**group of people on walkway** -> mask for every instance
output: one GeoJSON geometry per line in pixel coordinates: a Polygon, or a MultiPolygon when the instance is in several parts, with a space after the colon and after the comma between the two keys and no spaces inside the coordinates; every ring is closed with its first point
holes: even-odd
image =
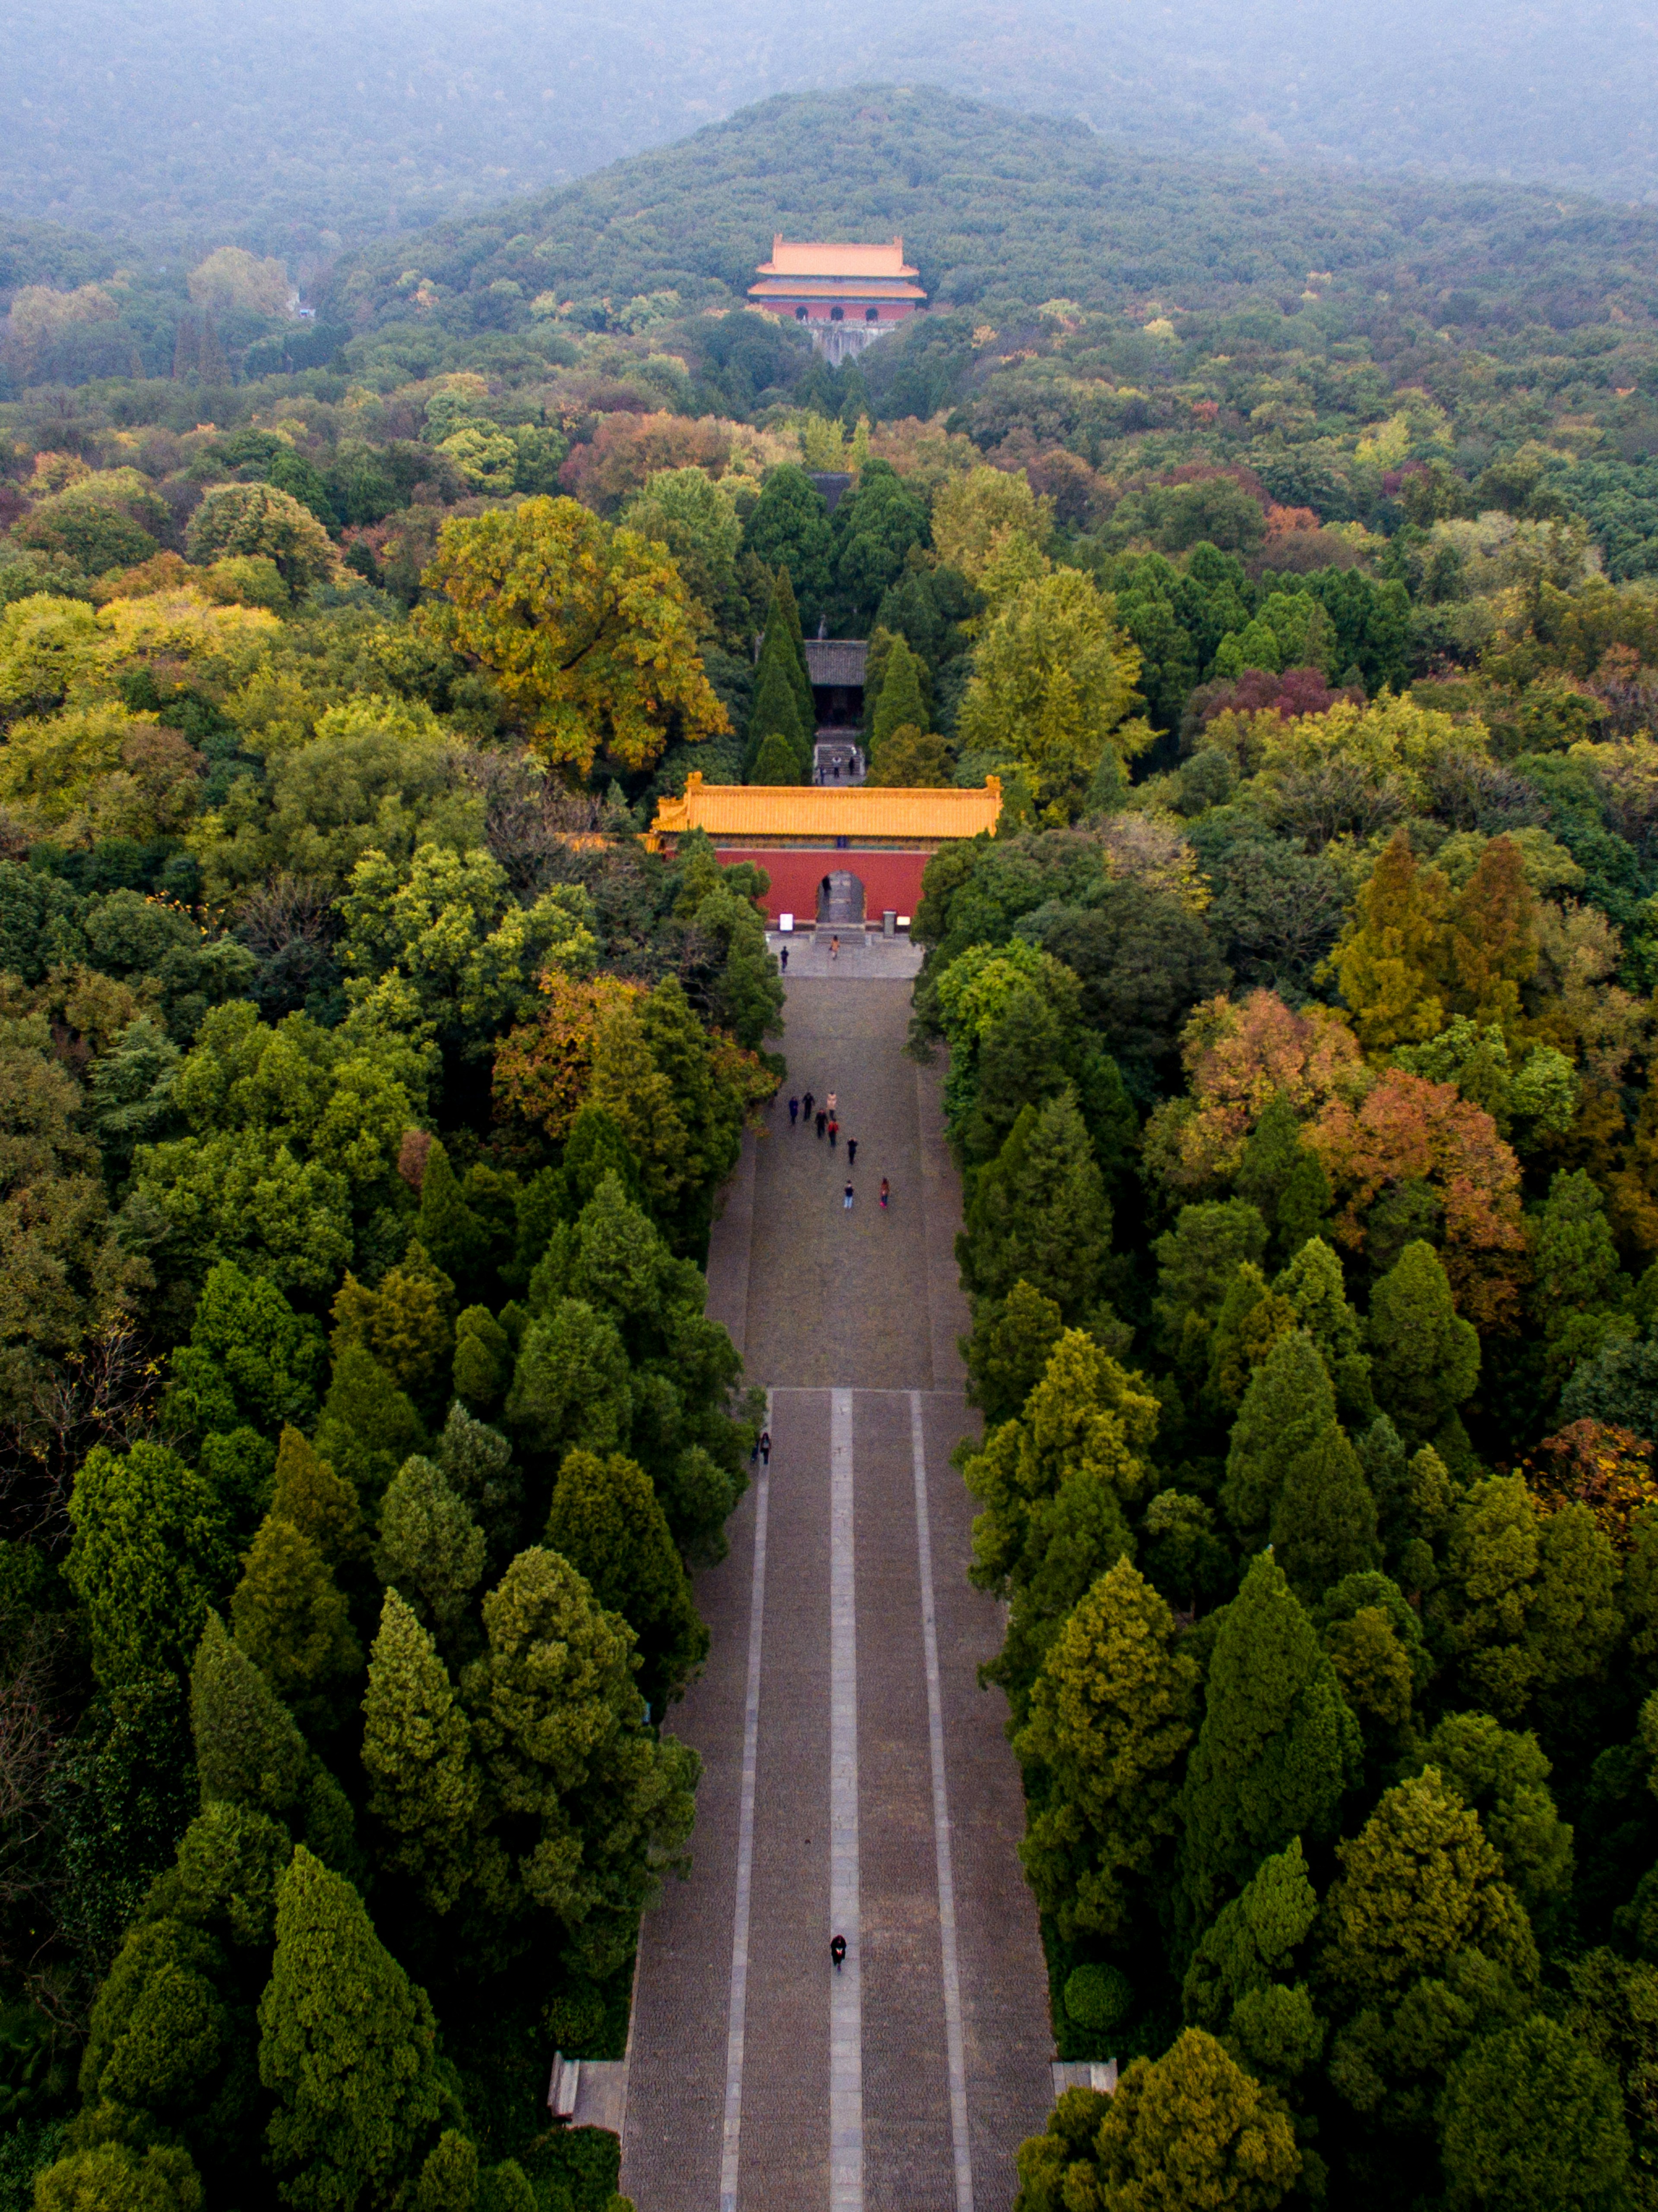
{"type": "MultiPolygon", "coordinates": [[[[814,1127],[820,1141],[826,1135],[832,1154],[837,1151],[840,1135],[838,1094],[832,1090],[820,1103],[808,1088],[803,1095],[791,1094],[787,1103],[791,1132],[800,1126],[802,1120],[808,1127],[814,1127]]],[[[844,1210],[852,1211],[856,1190],[850,1173],[855,1166],[859,1140],[848,1135],[846,1141],[846,1163],[849,1172],[843,1199],[844,1210]]],[[[883,1212],[889,1209],[890,1183],[885,1176],[880,1183],[879,1203],[883,1212]]]]}

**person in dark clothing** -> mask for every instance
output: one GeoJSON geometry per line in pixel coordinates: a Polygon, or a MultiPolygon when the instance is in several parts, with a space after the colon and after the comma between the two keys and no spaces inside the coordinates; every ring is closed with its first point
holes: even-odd
{"type": "Polygon", "coordinates": [[[791,1130],[797,1125],[800,1106],[800,1099],[796,1097],[791,1096],[789,1101],[789,1114],[791,1130]]]}
{"type": "Polygon", "coordinates": [[[824,1135],[828,1118],[826,1113],[820,1109],[815,1116],[815,1126],[817,1136],[821,1139],[824,1135]]]}
{"type": "Polygon", "coordinates": [[[846,1941],[843,1936],[837,1934],[832,1937],[830,1948],[834,1968],[838,1972],[841,1970],[847,1951],[846,1941]]]}
{"type": "Polygon", "coordinates": [[[763,1428],[759,1437],[758,1449],[762,1463],[768,1468],[771,1446],[771,1442],[768,1429],[763,1428]]]}
{"type": "Polygon", "coordinates": [[[782,972],[786,973],[788,969],[789,954],[789,947],[785,944],[780,950],[780,969],[782,972]]]}
{"type": "Polygon", "coordinates": [[[832,1113],[827,1120],[827,1132],[832,1152],[836,1149],[839,1127],[837,1118],[832,1113]]]}
{"type": "Polygon", "coordinates": [[[813,1116],[814,1103],[814,1095],[808,1090],[803,1094],[802,1109],[805,1118],[809,1122],[813,1116]]]}
{"type": "Polygon", "coordinates": [[[854,1201],[854,1184],[849,1180],[844,1187],[844,1210],[852,1211],[854,1201]]]}
{"type": "Polygon", "coordinates": [[[847,1145],[847,1164],[850,1170],[855,1164],[857,1140],[849,1138],[847,1145]]]}
{"type": "Polygon", "coordinates": [[[890,1192],[888,1179],[883,1178],[880,1186],[879,1201],[881,1210],[887,1211],[890,1192]]]}

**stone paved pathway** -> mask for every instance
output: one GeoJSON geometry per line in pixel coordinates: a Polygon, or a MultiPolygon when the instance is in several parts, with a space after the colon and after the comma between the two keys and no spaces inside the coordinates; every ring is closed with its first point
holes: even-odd
{"type": "Polygon", "coordinates": [[[903,1057],[910,986],[865,973],[790,978],[785,1042],[795,1085],[838,1092],[844,1130],[858,1139],[853,1211],[842,1207],[846,1160],[776,1107],[734,1181],[710,1259],[710,1305],[745,1351],[750,1378],[771,1389],[772,1461],[732,1520],[730,1555],[698,1583],[713,1650],[674,1725],[704,1757],[692,1873],[645,1922],[633,2019],[622,2187],[648,2212],[1007,2212],[1018,2142],[1044,2124],[1050,2100],[1045,1984],[1033,1910],[1015,1857],[1023,1809],[999,1695],[979,1691],[975,1669],[1000,1644],[1000,1609],[967,1586],[971,1506],[948,1455],[971,1425],[955,1340],[966,1324],[952,1256],[960,1195],[941,1135],[936,1075],[903,1057]],[[827,1943],[838,1928],[849,1941],[847,1968],[835,1976],[827,1943]],[[884,1217],[875,1200],[884,1174],[894,1195],[884,1217]]]}

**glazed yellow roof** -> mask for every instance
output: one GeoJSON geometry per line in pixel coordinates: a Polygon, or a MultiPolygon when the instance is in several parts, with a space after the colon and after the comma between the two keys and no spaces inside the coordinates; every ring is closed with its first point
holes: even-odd
{"type": "Polygon", "coordinates": [[[780,234],[774,237],[771,261],[759,264],[756,273],[765,276],[877,276],[914,278],[918,270],[905,263],[901,236],[885,245],[852,243],[787,241],[780,234]]]}
{"type": "Polygon", "coordinates": [[[657,836],[701,830],[713,836],[846,837],[856,839],[957,839],[995,830],[1002,799],[1000,780],[991,777],[982,789],[705,785],[700,772],[691,773],[683,799],[662,798],[652,830],[657,836]]]}

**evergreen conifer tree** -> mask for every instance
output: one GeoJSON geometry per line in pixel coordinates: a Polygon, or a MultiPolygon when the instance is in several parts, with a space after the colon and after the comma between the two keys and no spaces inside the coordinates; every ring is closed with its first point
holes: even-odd
{"type": "Polygon", "coordinates": [[[410,1604],[434,1622],[440,1637],[452,1637],[485,1569],[485,1534],[448,1484],[441,1468],[430,1459],[416,1454],[406,1460],[388,1487],[382,1503],[374,1563],[382,1583],[400,1589],[410,1604]]]}
{"type": "Polygon", "coordinates": [[[1195,1662],[1179,1650],[1170,1609],[1126,1559],[1121,1559],[1083,1595],[1048,1651],[1030,1696],[1028,1719],[1014,1742],[1030,1779],[1033,1813],[1020,1853],[1039,1905],[1069,1941],[1083,1932],[1110,1937],[1122,1929],[1143,1893],[1145,1878],[1175,1833],[1179,1765],[1191,1740],[1200,1676],[1195,1662]]]}
{"type": "Polygon", "coordinates": [[[655,1712],[678,1694],[708,1651],[708,1632],[697,1613],[691,1587],[649,1479],[636,1463],[616,1454],[603,1461],[591,1452],[576,1450],[565,1456],[554,1490],[545,1540],[584,1577],[600,1605],[625,1617],[638,1638],[640,1690],[655,1712]]]}
{"type": "Polygon", "coordinates": [[[347,1606],[317,1542],[293,1525],[272,1514],[262,1523],[245,1562],[243,1575],[230,1603],[235,1640],[267,1676],[277,1695],[304,1727],[325,1727],[336,1717],[338,1687],[361,1671],[363,1651],[350,1621],[347,1606]]]}
{"type": "Polygon", "coordinates": [[[393,2201],[400,2185],[418,2172],[443,2106],[430,2001],[380,1942],[356,1889],[301,1847],[278,1885],[276,1944],[271,1978],[259,2004],[259,2078],[276,2101],[267,2131],[271,2158],[283,2198],[301,2210],[393,2201]]]}
{"type": "Polygon", "coordinates": [[[272,1516],[290,1523],[317,1545],[332,1570],[352,1565],[367,1553],[359,1500],[352,1486],[342,1479],[296,1428],[284,1427],[279,1442],[270,1510],[272,1516]]]}
{"type": "Polygon", "coordinates": [[[422,1248],[436,1268],[460,1283],[470,1285],[489,1262],[490,1238],[487,1225],[467,1204],[442,1142],[434,1139],[426,1154],[422,1176],[417,1235],[422,1248]]]}
{"type": "Polygon", "coordinates": [[[347,1868],[354,1863],[353,1820],[349,1800],[315,1757],[262,1672],[227,1632],[217,1615],[210,1613],[191,1674],[191,1723],[203,1806],[218,1801],[243,1805],[281,1820],[330,1864],[347,1868]]]}
{"type": "Polygon", "coordinates": [[[512,1346],[506,1331],[485,1306],[468,1306],[457,1316],[453,1380],[456,1397],[478,1415],[488,1415],[498,1407],[510,1381],[513,1370],[512,1346]]]}
{"type": "Polygon", "coordinates": [[[413,1404],[366,1347],[354,1343],[338,1352],[334,1359],[331,1382],[314,1439],[316,1451],[351,1482],[366,1504],[375,1505],[401,1462],[424,1445],[424,1430],[413,1404]]]}
{"type": "Polygon", "coordinates": [[[1060,1307],[1021,1279],[1015,1284],[1004,1299],[987,1303],[980,1309],[966,1345],[970,1401],[981,1409],[987,1429],[1016,1417],[1041,1377],[1064,1327],[1060,1307]]]}
{"type": "Polygon", "coordinates": [[[1274,1255],[1282,1261],[1292,1259],[1310,1237],[1315,1236],[1329,1212],[1332,1195],[1327,1175],[1320,1159],[1302,1144],[1301,1121],[1289,1099],[1278,1092],[1264,1109],[1246,1146],[1234,1185],[1236,1195],[1256,1206],[1269,1227],[1274,1255]]]}
{"type": "Polygon", "coordinates": [[[1296,1328],[1277,1339],[1247,1385],[1233,1431],[1220,1499],[1228,1519],[1245,1543],[1260,1542],[1271,1529],[1287,1476],[1293,1462],[1336,1425],[1335,1398],[1329,1375],[1314,1341],[1304,1329],[1296,1328]]]}
{"type": "Polygon", "coordinates": [[[1288,1300],[1298,1326],[1311,1336],[1323,1358],[1335,1389],[1338,1409],[1344,1420],[1368,1425],[1375,1415],[1368,1358],[1364,1352],[1362,1323],[1347,1298],[1341,1262],[1332,1247],[1320,1236],[1307,1239],[1273,1283],[1274,1291],[1288,1300]]]}
{"type": "Polygon", "coordinates": [[[1355,915],[1331,959],[1356,1030],[1367,1050],[1381,1051],[1433,1037],[1446,1025],[1443,994],[1445,881],[1436,871],[1420,869],[1404,830],[1397,832],[1358,894],[1355,915]]]}
{"type": "Polygon", "coordinates": [[[370,1658],[364,1711],[363,1764],[370,1780],[369,1811],[393,1838],[385,1860],[416,1881],[427,1905],[440,1915],[451,1909],[471,1874],[479,1781],[470,1758],[470,1729],[433,1640],[395,1589],[387,1589],[370,1658]]]}
{"type": "Polygon", "coordinates": [[[789,564],[783,562],[777,568],[772,601],[768,611],[766,631],[770,635],[776,623],[792,653],[792,677],[802,729],[809,736],[815,727],[815,708],[805,647],[802,624],[789,564]]]}
{"type": "Polygon", "coordinates": [[[1223,1616],[1210,1661],[1204,1717],[1184,1782],[1182,1873],[1187,1922],[1194,1929],[1208,1923],[1228,1895],[1241,1888],[1264,1858],[1283,1850],[1295,1835],[1318,1841],[1332,1832],[1344,1791],[1357,1776],[1362,1753],[1360,1733],[1308,1619],[1271,1556],[1262,1554],[1252,1563],[1238,1596],[1223,1616]]]}
{"type": "Polygon", "coordinates": [[[1378,1403],[1410,1442],[1425,1441],[1438,1431],[1473,1390],[1480,1370],[1480,1346],[1475,1328],[1458,1316],[1444,1270],[1432,1246],[1420,1240],[1406,1246],[1394,1267],[1374,1286],[1369,1320],[1373,1384],[1378,1403]]]}
{"type": "Polygon", "coordinates": [[[749,780],[755,780],[759,757],[770,738],[782,739],[797,771],[792,781],[805,781],[809,776],[810,744],[802,721],[791,673],[789,651],[780,635],[762,654],[748,720],[745,766],[749,780]]]}
{"type": "Polygon", "coordinates": [[[968,1290],[977,1297],[1004,1297],[1021,1279],[1056,1302],[1069,1323],[1081,1319],[1099,1298],[1110,1249],[1112,1212],[1073,1091],[1069,1091],[1021,1112],[997,1157],[979,1172],[968,1205],[966,1228],[956,1248],[968,1290]]]}
{"type": "Polygon", "coordinates": [[[1273,1515],[1271,1531],[1274,1554],[1290,1584],[1305,1603],[1312,1604],[1345,1576],[1374,1569],[1379,1562],[1375,1505],[1356,1455],[1344,1432],[1333,1422],[1290,1462],[1273,1515]]]}
{"type": "Polygon", "coordinates": [[[880,693],[872,720],[869,752],[872,762],[879,759],[883,744],[898,729],[907,726],[923,733],[928,730],[930,720],[923,695],[917,659],[902,635],[894,637],[887,654],[880,693]]]}

